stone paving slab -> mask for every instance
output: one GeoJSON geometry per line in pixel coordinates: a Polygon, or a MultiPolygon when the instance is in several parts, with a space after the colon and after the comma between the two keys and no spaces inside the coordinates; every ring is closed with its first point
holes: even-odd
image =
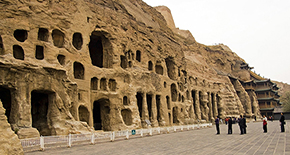
{"type": "Polygon", "coordinates": [[[287,121],[285,128],[286,132],[281,134],[278,120],[272,122],[268,122],[268,133],[263,133],[262,122],[247,123],[247,134],[241,135],[237,124],[233,124],[233,135],[227,135],[227,126],[223,124],[220,125],[221,133],[220,135],[216,135],[215,127],[193,130],[167,134],[148,136],[141,138],[137,138],[126,140],[119,140],[112,142],[103,143],[92,145],[85,145],[73,146],[70,148],[54,148],[48,149],[43,152],[39,151],[24,153],[27,155],[48,155],[52,154],[57,155],[75,154],[80,155],[91,155],[100,154],[104,155],[109,154],[144,155],[161,154],[174,155],[178,154],[211,155],[225,154],[226,155],[244,155],[253,154],[258,155],[262,154],[269,155],[271,154],[276,155],[290,155],[290,140],[289,125],[290,121],[287,121]]]}

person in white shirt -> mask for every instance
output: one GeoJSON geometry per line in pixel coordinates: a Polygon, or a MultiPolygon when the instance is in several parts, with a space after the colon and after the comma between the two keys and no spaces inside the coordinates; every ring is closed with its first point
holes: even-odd
{"type": "Polygon", "coordinates": [[[263,127],[264,133],[267,133],[267,118],[264,114],[263,116],[263,127]]]}

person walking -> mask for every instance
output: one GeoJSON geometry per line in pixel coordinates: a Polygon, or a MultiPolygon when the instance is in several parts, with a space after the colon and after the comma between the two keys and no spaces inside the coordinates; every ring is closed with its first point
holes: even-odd
{"type": "Polygon", "coordinates": [[[264,133],[267,133],[267,118],[264,114],[263,116],[263,127],[264,133]]]}
{"type": "Polygon", "coordinates": [[[285,125],[285,118],[282,112],[281,115],[281,116],[279,120],[280,122],[281,128],[281,132],[285,132],[284,123],[285,125]]]}
{"type": "Polygon", "coordinates": [[[217,115],[215,121],[216,126],[217,134],[220,134],[219,123],[219,119],[217,115]]]}
{"type": "Polygon", "coordinates": [[[232,119],[230,116],[228,119],[228,134],[232,134],[232,122],[233,124],[232,119]]]}
{"type": "Polygon", "coordinates": [[[243,135],[244,133],[244,123],[245,125],[244,120],[242,117],[242,115],[239,116],[241,117],[237,120],[240,121],[238,123],[240,127],[240,134],[243,135]]]}
{"type": "Polygon", "coordinates": [[[246,134],[246,130],[247,126],[246,123],[246,119],[243,115],[242,117],[243,121],[243,130],[244,134],[246,134]]]}

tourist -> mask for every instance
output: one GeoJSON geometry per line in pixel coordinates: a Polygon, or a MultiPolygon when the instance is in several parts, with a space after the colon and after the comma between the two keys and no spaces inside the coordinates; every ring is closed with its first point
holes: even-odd
{"type": "Polygon", "coordinates": [[[219,119],[217,115],[215,120],[216,126],[217,134],[220,134],[219,123],[219,119]]]}
{"type": "Polygon", "coordinates": [[[285,118],[282,112],[281,115],[279,122],[280,121],[281,128],[281,132],[285,132],[284,123],[285,125],[285,118]]]}
{"type": "Polygon", "coordinates": [[[225,123],[227,126],[228,121],[228,117],[226,117],[225,119],[225,123]]]}
{"type": "Polygon", "coordinates": [[[247,127],[246,123],[246,119],[243,115],[242,120],[243,118],[243,131],[245,135],[246,133],[246,127],[247,127]]]}
{"type": "Polygon", "coordinates": [[[232,119],[230,116],[228,119],[228,134],[232,134],[232,122],[233,124],[232,119]]]}
{"type": "Polygon", "coordinates": [[[240,127],[240,134],[243,135],[244,133],[244,123],[245,125],[244,120],[242,117],[242,116],[241,114],[239,120],[238,118],[238,123],[240,127]]]}
{"type": "Polygon", "coordinates": [[[267,133],[267,118],[264,114],[263,116],[263,127],[264,133],[267,133]]]}

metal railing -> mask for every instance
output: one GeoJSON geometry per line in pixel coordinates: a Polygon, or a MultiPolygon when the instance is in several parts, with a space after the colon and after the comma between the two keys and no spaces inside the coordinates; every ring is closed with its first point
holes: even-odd
{"type": "Polygon", "coordinates": [[[212,123],[206,123],[202,124],[182,125],[181,126],[159,127],[154,127],[145,129],[127,130],[120,131],[100,132],[94,132],[86,134],[71,134],[67,135],[49,136],[43,136],[35,138],[24,139],[20,139],[24,152],[27,152],[39,150],[45,151],[45,148],[64,147],[71,147],[72,145],[87,144],[94,144],[102,142],[105,142],[123,139],[128,139],[131,137],[139,137],[156,135],[161,134],[166,134],[170,133],[183,131],[197,129],[201,128],[210,127],[212,126],[212,123]]]}

